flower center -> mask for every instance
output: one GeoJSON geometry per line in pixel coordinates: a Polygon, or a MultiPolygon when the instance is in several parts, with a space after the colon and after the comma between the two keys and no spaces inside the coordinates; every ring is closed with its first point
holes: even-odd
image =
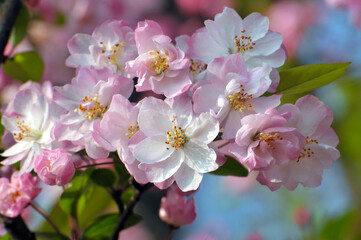
{"type": "Polygon", "coordinates": [[[271,146],[272,142],[276,141],[277,140],[283,140],[283,138],[278,134],[280,133],[264,133],[260,132],[260,133],[256,135],[255,140],[264,141],[267,145],[269,147],[273,149],[275,149],[275,147],[271,146]]]}
{"type": "MultiPolygon", "coordinates": [[[[41,132],[39,131],[35,131],[35,130],[31,128],[30,124],[26,124],[24,120],[20,121],[21,120],[17,121],[17,127],[19,128],[19,132],[17,132],[13,133],[13,136],[16,141],[21,141],[25,138],[29,138],[35,140],[39,139],[41,136],[41,132]]],[[[19,118],[18,116],[17,118],[19,118]]]]}
{"type": "Polygon", "coordinates": [[[316,139],[312,139],[307,136],[306,139],[306,144],[304,148],[300,151],[300,154],[297,160],[298,163],[302,158],[310,158],[314,153],[311,148],[310,148],[306,146],[313,143],[318,144],[318,141],[316,139]]]}
{"type": "Polygon", "coordinates": [[[241,90],[242,91],[229,95],[226,98],[228,99],[229,103],[235,111],[237,111],[241,112],[244,110],[253,110],[252,106],[249,102],[248,104],[246,103],[247,101],[253,99],[252,94],[249,94],[245,93],[245,91],[242,84],[241,86],[240,84],[241,90]]]}
{"type": "Polygon", "coordinates": [[[78,112],[82,114],[82,117],[90,120],[98,118],[102,118],[107,109],[107,107],[103,104],[97,101],[98,97],[98,95],[97,93],[93,99],[90,95],[86,96],[82,99],[82,102],[77,109],[74,110],[74,112],[78,112]]]}
{"type": "MultiPolygon", "coordinates": [[[[177,150],[184,145],[186,141],[185,130],[184,130],[180,127],[174,126],[172,127],[173,131],[167,131],[167,141],[164,142],[177,150]]],[[[169,150],[169,146],[165,149],[169,150]]]]}
{"type": "Polygon", "coordinates": [[[167,61],[168,60],[168,56],[161,56],[160,52],[158,51],[151,51],[150,54],[153,55],[154,55],[154,60],[151,64],[151,68],[156,72],[158,73],[156,74],[160,74],[162,73],[169,68],[169,65],[167,61]]]}
{"type": "Polygon", "coordinates": [[[137,121],[136,126],[130,125],[129,129],[128,127],[128,132],[124,134],[130,138],[137,133],[139,129],[139,125],[137,121]]]}
{"type": "Polygon", "coordinates": [[[203,62],[195,61],[197,60],[190,59],[190,68],[189,66],[190,71],[193,75],[197,75],[204,71],[205,69],[206,71],[207,65],[207,64],[203,62]]]}
{"type": "Polygon", "coordinates": [[[123,54],[124,50],[125,42],[118,43],[112,46],[110,49],[105,46],[103,42],[98,43],[103,47],[102,54],[108,59],[110,64],[115,65],[117,65],[117,59],[121,58],[121,57],[123,54]]]}
{"type": "Polygon", "coordinates": [[[241,35],[239,38],[237,35],[234,37],[234,41],[236,48],[236,50],[237,52],[242,54],[242,55],[247,51],[252,50],[254,45],[256,45],[252,40],[251,36],[247,36],[245,33],[245,30],[243,30],[241,31],[241,35]]]}
{"type": "Polygon", "coordinates": [[[19,190],[16,191],[11,194],[12,202],[15,203],[20,196],[22,196],[23,193],[19,190]]]}

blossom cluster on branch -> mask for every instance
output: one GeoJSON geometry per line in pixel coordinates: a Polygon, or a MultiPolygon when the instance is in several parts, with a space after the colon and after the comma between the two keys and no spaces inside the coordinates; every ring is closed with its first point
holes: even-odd
{"type": "MultiPolygon", "coordinates": [[[[6,130],[3,137],[9,148],[0,155],[7,158],[1,164],[10,165],[20,161],[22,166],[15,177],[27,176],[33,169],[46,184],[62,186],[72,179],[79,160],[77,153],[84,150],[91,159],[105,159],[113,152],[117,152],[130,174],[140,184],[152,183],[160,189],[166,189],[174,183],[184,192],[198,190],[204,174],[222,168],[227,156],[235,159],[251,171],[259,171],[257,181],[273,190],[279,189],[282,185],[292,191],[299,184],[308,187],[321,185],[323,170],[329,168],[339,156],[337,148],[338,138],[331,126],[333,119],[332,111],[314,96],[308,95],[301,98],[294,104],[280,105],[282,95],[276,94],[280,79],[277,68],[284,64],[287,54],[280,34],[270,31],[268,18],[256,12],[243,19],[233,9],[225,8],[223,12],[215,16],[214,20],[205,20],[205,27],[199,29],[191,36],[182,35],[173,40],[165,34],[156,22],[149,20],[141,21],[134,30],[124,21],[107,21],[97,27],[91,35],[78,33],[68,41],[70,55],[66,61],[67,66],[76,68],[76,75],[68,85],[52,87],[48,82],[42,85],[30,82],[22,85],[19,91],[3,112],[2,123],[6,130]],[[129,100],[134,88],[138,92],[145,92],[146,96],[135,103],[129,100]]],[[[169,224],[178,226],[193,221],[195,217],[193,201],[185,203],[185,197],[176,192],[174,185],[162,203],[160,214],[169,224]],[[177,219],[168,205],[177,204],[188,210],[181,210],[177,219]]],[[[3,188],[8,188],[13,197],[0,198],[0,213],[12,217],[1,205],[23,201],[5,179],[0,179],[3,188]]],[[[34,194],[26,199],[34,198],[34,194]]]]}

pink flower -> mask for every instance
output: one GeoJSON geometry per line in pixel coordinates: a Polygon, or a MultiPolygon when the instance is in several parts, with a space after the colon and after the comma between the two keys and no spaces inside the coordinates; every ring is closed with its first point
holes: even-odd
{"type": "Polygon", "coordinates": [[[203,113],[198,116],[193,115],[192,106],[189,96],[183,95],[176,98],[164,101],[150,97],[145,99],[142,104],[139,111],[138,120],[140,130],[138,134],[139,140],[135,143],[129,144],[129,147],[136,159],[140,162],[139,168],[143,170],[149,181],[155,183],[162,183],[162,187],[169,186],[174,180],[183,192],[197,189],[203,177],[203,174],[219,168],[216,162],[217,154],[209,145],[217,135],[219,131],[218,121],[209,113],[203,113]]]}
{"type": "Polygon", "coordinates": [[[39,5],[40,1],[41,0],[24,0],[24,3],[29,7],[37,7],[39,5]]]}
{"type": "Polygon", "coordinates": [[[68,41],[68,47],[71,54],[66,61],[66,65],[72,67],[79,67],[77,66],[88,67],[92,66],[99,68],[106,66],[111,68],[114,72],[125,76],[125,64],[127,61],[135,59],[137,55],[137,51],[134,39],[134,32],[125,21],[106,21],[95,29],[92,35],[77,33],[68,41]]]}
{"type": "Polygon", "coordinates": [[[76,76],[71,83],[61,87],[55,87],[56,93],[55,101],[64,108],[69,111],[65,116],[64,114],[54,129],[54,137],[60,141],[67,140],[78,146],[86,149],[88,155],[93,158],[106,158],[109,152],[107,151],[94,141],[92,136],[93,126],[94,123],[101,120],[111,103],[112,96],[116,94],[121,94],[127,98],[130,96],[133,90],[133,82],[131,79],[117,75],[113,75],[109,68],[98,69],[92,68],[80,68],[76,76]]]}
{"type": "Polygon", "coordinates": [[[237,157],[242,164],[247,164],[249,171],[256,170],[269,169],[275,164],[284,164],[296,159],[300,153],[300,149],[305,145],[305,139],[295,128],[285,126],[287,120],[291,115],[288,113],[281,114],[276,110],[271,108],[264,113],[260,113],[246,116],[242,120],[242,127],[238,130],[235,141],[228,150],[237,157]]]}
{"type": "Polygon", "coordinates": [[[29,173],[25,173],[18,177],[12,176],[11,182],[6,178],[0,178],[0,213],[5,216],[10,217],[14,217],[18,216],[21,212],[28,204],[32,200],[40,193],[41,190],[42,189],[36,186],[38,179],[37,177],[33,176],[29,173]]]}
{"type": "Polygon", "coordinates": [[[270,169],[261,171],[257,179],[261,184],[266,185],[272,190],[278,190],[282,184],[289,190],[294,190],[299,183],[306,187],[315,187],[320,185],[322,180],[323,170],[332,167],[334,161],[338,159],[340,155],[339,151],[335,148],[339,141],[337,135],[330,126],[333,120],[333,114],[330,109],[314,96],[308,95],[297,100],[296,105],[287,104],[280,107],[279,112],[284,113],[288,112],[292,114],[286,125],[286,126],[295,128],[306,137],[306,145],[303,146],[297,158],[285,164],[277,164],[270,169]]]}
{"type": "Polygon", "coordinates": [[[235,10],[225,7],[222,13],[216,15],[214,20],[205,20],[205,28],[201,28],[197,32],[193,34],[189,43],[189,54],[195,58],[208,63],[215,58],[231,54],[240,53],[242,54],[248,68],[259,66],[265,63],[273,68],[278,68],[284,64],[286,57],[285,51],[282,46],[282,36],[276,32],[269,31],[269,19],[258,13],[253,13],[243,19],[239,16],[235,10]]]}
{"type": "Polygon", "coordinates": [[[194,104],[194,109],[196,113],[214,111],[217,115],[224,130],[222,137],[224,139],[231,139],[235,137],[237,131],[241,126],[241,120],[244,116],[255,113],[263,113],[269,108],[279,106],[281,95],[275,95],[268,97],[259,97],[268,90],[272,83],[269,76],[271,72],[271,67],[267,66],[253,68],[252,70],[248,71],[241,54],[235,54],[214,59],[208,66],[205,77],[197,84],[198,86],[194,92],[193,98],[194,104]]]}
{"type": "Polygon", "coordinates": [[[191,0],[176,0],[175,2],[181,11],[189,15],[202,15],[206,17],[211,17],[213,16],[222,10],[224,6],[230,6],[234,5],[232,0],[201,0],[197,1],[191,0]]]}
{"type": "Polygon", "coordinates": [[[162,30],[158,24],[153,21],[147,20],[143,22],[139,22],[135,32],[135,39],[139,56],[133,61],[126,62],[126,72],[130,74],[138,77],[138,84],[135,86],[137,91],[144,91],[151,90],[159,94],[164,94],[166,97],[171,98],[179,95],[187,91],[191,87],[192,83],[191,76],[189,72],[189,61],[185,57],[184,52],[172,44],[171,40],[168,36],[164,35],[162,30]]]}
{"type": "Polygon", "coordinates": [[[11,104],[11,111],[9,108],[10,116],[2,116],[2,123],[7,130],[11,133],[15,143],[1,154],[4,157],[8,157],[1,163],[5,165],[10,165],[19,161],[22,161],[20,173],[29,172],[33,169],[36,156],[41,154],[43,149],[51,149],[56,142],[51,133],[52,129],[56,124],[63,110],[53,102],[50,101],[46,96],[35,89],[29,88],[18,92],[11,104]]]}
{"type": "Polygon", "coordinates": [[[302,205],[300,206],[299,206],[295,209],[294,210],[292,216],[294,223],[301,227],[305,226],[310,220],[311,216],[311,214],[309,210],[306,206],[302,205]]]}
{"type": "Polygon", "coordinates": [[[168,189],[166,197],[162,197],[161,202],[161,206],[159,210],[159,215],[160,219],[169,225],[175,227],[179,227],[190,224],[195,220],[196,216],[194,200],[193,198],[187,200],[185,195],[180,192],[175,185],[168,189]]]}
{"type": "Polygon", "coordinates": [[[75,168],[73,162],[72,155],[66,151],[62,149],[48,150],[44,149],[43,152],[44,156],[40,155],[36,157],[34,169],[42,181],[49,185],[57,185],[62,186],[67,183],[71,180],[75,173],[75,168]]]}

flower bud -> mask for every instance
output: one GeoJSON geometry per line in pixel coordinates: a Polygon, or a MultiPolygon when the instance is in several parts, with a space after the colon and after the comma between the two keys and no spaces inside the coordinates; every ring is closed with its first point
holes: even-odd
{"type": "Polygon", "coordinates": [[[39,155],[36,158],[34,166],[35,171],[38,175],[46,184],[51,185],[57,185],[62,186],[67,183],[74,177],[75,169],[72,158],[72,155],[66,151],[62,149],[49,150],[43,149],[44,156],[39,155]]]}
{"type": "Polygon", "coordinates": [[[168,191],[166,197],[161,198],[161,206],[159,211],[159,215],[162,220],[169,225],[173,227],[180,227],[191,223],[195,220],[196,216],[195,207],[193,198],[186,200],[186,196],[180,192],[182,191],[178,191],[173,185],[168,191]]]}

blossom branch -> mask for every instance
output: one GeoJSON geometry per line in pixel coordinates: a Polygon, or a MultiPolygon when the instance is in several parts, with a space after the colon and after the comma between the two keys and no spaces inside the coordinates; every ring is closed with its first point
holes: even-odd
{"type": "Polygon", "coordinates": [[[20,215],[14,218],[11,218],[0,215],[0,219],[3,223],[5,227],[5,228],[10,235],[13,240],[35,240],[35,234],[30,231],[20,215]]]}
{"type": "Polygon", "coordinates": [[[48,215],[45,211],[38,206],[35,202],[30,202],[29,205],[36,211],[45,218],[48,222],[53,228],[56,232],[57,234],[62,235],[63,235],[60,230],[48,215]]]}
{"type": "Polygon", "coordinates": [[[2,16],[0,19],[0,63],[4,63],[6,59],[6,56],[4,56],[4,51],[11,33],[11,31],[15,23],[17,17],[19,13],[22,6],[22,4],[21,0],[3,0],[2,2],[1,0],[0,12],[0,16],[2,16]]]}
{"type": "Polygon", "coordinates": [[[138,184],[133,178],[132,184],[136,190],[136,192],[133,198],[133,200],[129,202],[129,203],[126,207],[123,213],[121,213],[120,217],[119,217],[117,225],[111,237],[112,240],[117,240],[119,235],[120,231],[124,229],[124,227],[126,220],[130,217],[133,212],[134,207],[135,207],[137,202],[139,201],[142,194],[153,185],[151,184],[142,185],[138,184]]]}

